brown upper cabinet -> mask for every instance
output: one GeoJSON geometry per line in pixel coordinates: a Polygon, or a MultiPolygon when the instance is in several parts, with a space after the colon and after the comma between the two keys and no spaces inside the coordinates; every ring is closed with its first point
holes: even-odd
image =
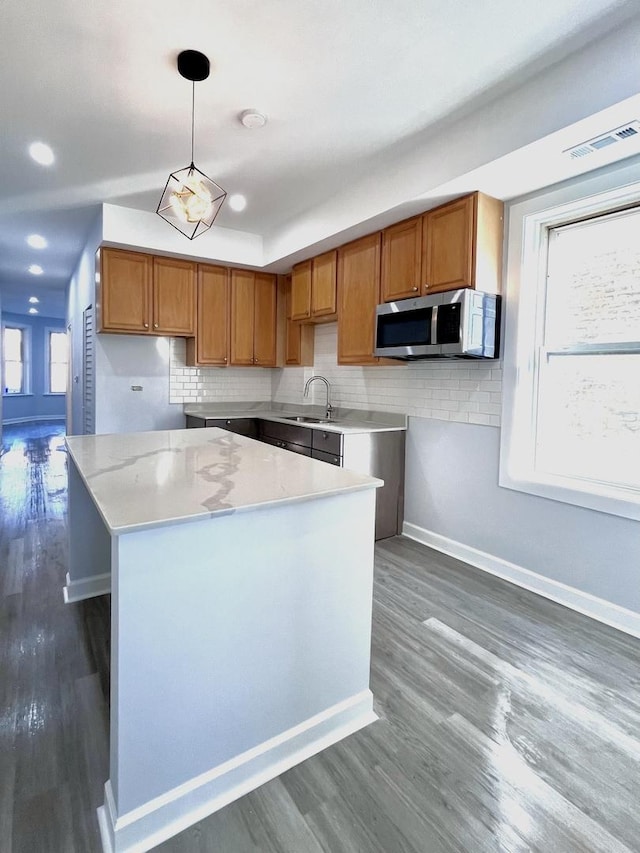
{"type": "Polygon", "coordinates": [[[196,271],[197,265],[193,262],[153,256],[153,333],[177,336],[189,336],[195,333],[196,295],[196,271]]]}
{"type": "Polygon", "coordinates": [[[196,336],[187,339],[186,364],[190,366],[206,365],[215,366],[226,366],[229,358],[229,284],[230,273],[227,268],[217,266],[199,265],[197,280],[197,313],[196,336]]]}
{"type": "Polygon", "coordinates": [[[102,247],[100,254],[99,331],[132,334],[147,334],[181,336],[193,336],[195,328],[196,264],[191,262],[102,247]]]}
{"type": "Polygon", "coordinates": [[[418,216],[391,226],[382,232],[382,264],[381,283],[382,301],[393,301],[421,294],[422,286],[421,268],[422,258],[422,216],[418,216]]]}
{"type": "Polygon", "coordinates": [[[380,273],[381,233],[377,232],[341,247],[338,252],[338,364],[377,364],[379,360],[373,356],[374,344],[376,307],[380,300],[380,273]]]}
{"type": "Polygon", "coordinates": [[[284,317],[284,365],[289,366],[304,366],[313,365],[314,347],[314,326],[291,320],[291,274],[283,277],[284,317]]]}
{"type": "Polygon", "coordinates": [[[503,202],[477,192],[423,214],[422,257],[423,294],[468,287],[496,294],[500,290],[502,263],[503,225],[503,202]]]}
{"type": "Polygon", "coordinates": [[[230,364],[240,366],[252,366],[271,367],[276,365],[276,331],[277,281],[275,275],[233,269],[231,273],[230,348],[230,364]]]}
{"type": "Polygon", "coordinates": [[[312,267],[311,308],[311,318],[323,321],[336,320],[337,310],[337,299],[336,295],[337,283],[337,251],[334,250],[312,258],[312,267]]]}
{"type": "Polygon", "coordinates": [[[277,357],[276,346],[277,300],[277,278],[274,274],[255,273],[254,321],[254,363],[259,366],[266,367],[275,366],[277,357]]]}
{"type": "Polygon", "coordinates": [[[291,319],[295,321],[310,319],[311,315],[312,264],[312,260],[310,259],[295,265],[292,270],[291,287],[291,319]]]}
{"type": "Polygon", "coordinates": [[[490,292],[499,292],[500,286],[502,259],[503,203],[478,192],[439,207],[422,215],[396,224],[383,231],[382,258],[382,301],[391,301],[443,291],[467,287],[490,292]]]}
{"type": "Polygon", "coordinates": [[[293,269],[292,276],[291,305],[291,319],[295,321],[326,322],[336,319],[337,313],[336,291],[337,271],[337,252],[333,250],[296,265],[293,269]]]}

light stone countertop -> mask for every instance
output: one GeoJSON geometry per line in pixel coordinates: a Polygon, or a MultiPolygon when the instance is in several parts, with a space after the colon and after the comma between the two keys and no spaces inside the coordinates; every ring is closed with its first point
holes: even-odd
{"type": "Polygon", "coordinates": [[[286,416],[303,415],[322,418],[322,413],[318,411],[318,407],[304,406],[306,407],[284,406],[274,409],[273,404],[263,403],[231,403],[184,405],[184,413],[195,417],[223,419],[257,418],[324,431],[346,434],[353,434],[396,431],[406,430],[406,416],[401,414],[369,412],[339,409],[332,420],[319,423],[298,422],[286,416]]]}
{"type": "Polygon", "coordinates": [[[72,436],[65,439],[72,459],[110,533],[114,534],[198,520],[239,511],[247,511],[268,505],[283,504],[382,486],[382,481],[299,455],[220,429],[202,430],[171,430],[121,434],[72,436]]]}

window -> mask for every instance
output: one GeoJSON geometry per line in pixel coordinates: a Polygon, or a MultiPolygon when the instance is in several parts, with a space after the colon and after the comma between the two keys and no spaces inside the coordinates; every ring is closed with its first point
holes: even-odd
{"type": "Polygon", "coordinates": [[[68,361],[68,347],[67,336],[65,332],[59,331],[48,330],[48,377],[49,393],[59,393],[64,394],[67,389],[68,361]]]}
{"type": "MultiPolygon", "coordinates": [[[[512,305],[507,294],[507,333],[510,340],[505,363],[504,413],[500,479],[501,485],[633,518],[640,518],[640,240],[640,184],[554,207],[541,203],[540,212],[521,216],[519,258],[521,265],[518,293],[510,283],[512,305]]],[[[512,271],[518,240],[510,240],[509,265],[512,271]]]]}
{"type": "Polygon", "coordinates": [[[3,361],[4,394],[26,394],[28,390],[27,384],[28,380],[27,363],[27,331],[24,327],[12,326],[4,326],[3,361]]]}

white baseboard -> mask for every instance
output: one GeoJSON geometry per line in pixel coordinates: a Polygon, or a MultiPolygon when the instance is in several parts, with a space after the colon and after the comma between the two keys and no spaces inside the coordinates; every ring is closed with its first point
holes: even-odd
{"type": "Polygon", "coordinates": [[[378,719],[373,709],[373,698],[370,690],[365,690],[246,752],[123,815],[118,816],[110,780],[105,784],[105,804],[97,811],[104,853],[144,853],[171,837],[305,760],[378,719]]]}
{"type": "Polygon", "coordinates": [[[111,577],[110,573],[100,574],[95,576],[71,580],[68,572],[66,575],[66,584],[63,590],[63,595],[65,603],[72,603],[92,597],[111,593],[111,577]]]}
{"type": "Polygon", "coordinates": [[[67,417],[64,415],[35,415],[33,416],[21,417],[17,418],[5,419],[1,422],[3,426],[26,423],[48,421],[64,421],[67,417]]]}
{"type": "Polygon", "coordinates": [[[403,535],[482,570],[542,596],[630,635],[640,638],[640,614],[539,574],[500,558],[406,521],[403,525],[403,535]]]}

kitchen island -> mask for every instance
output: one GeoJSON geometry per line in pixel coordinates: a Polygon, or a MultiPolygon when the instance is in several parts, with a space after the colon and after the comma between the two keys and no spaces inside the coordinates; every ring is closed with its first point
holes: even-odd
{"type": "Polygon", "coordinates": [[[380,481],[217,429],[69,437],[69,570],[65,595],[68,601],[112,590],[111,655],[110,774],[99,818],[104,850],[146,850],[375,719],[369,681],[375,494],[380,481]]]}

